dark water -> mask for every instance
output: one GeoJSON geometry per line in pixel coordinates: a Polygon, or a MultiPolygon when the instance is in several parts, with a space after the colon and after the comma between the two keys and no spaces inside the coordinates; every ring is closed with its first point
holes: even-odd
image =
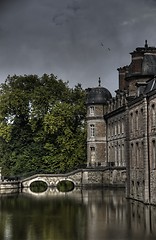
{"type": "Polygon", "coordinates": [[[156,239],[156,208],[152,207],[146,206],[138,202],[130,201],[125,199],[123,190],[79,190],[68,193],[60,193],[55,190],[50,189],[44,194],[32,194],[28,192],[18,194],[0,195],[0,240],[114,240],[112,239],[119,240],[156,239]]]}

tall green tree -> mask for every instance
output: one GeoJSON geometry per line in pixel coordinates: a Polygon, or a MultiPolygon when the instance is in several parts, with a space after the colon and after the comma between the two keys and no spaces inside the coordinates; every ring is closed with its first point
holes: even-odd
{"type": "Polygon", "coordinates": [[[86,159],[86,138],[85,117],[86,113],[85,102],[85,92],[79,84],[72,89],[68,87],[68,83],[58,80],[56,76],[44,74],[41,78],[36,75],[13,76],[6,79],[5,83],[1,84],[0,91],[0,163],[3,169],[4,174],[9,175],[19,175],[33,171],[60,172],[67,172],[85,163],[86,159]]]}

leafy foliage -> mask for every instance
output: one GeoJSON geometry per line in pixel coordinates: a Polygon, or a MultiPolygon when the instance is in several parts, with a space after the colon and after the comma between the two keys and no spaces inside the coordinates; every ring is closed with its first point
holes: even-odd
{"type": "Polygon", "coordinates": [[[41,78],[36,75],[13,76],[6,79],[5,83],[1,84],[0,91],[0,163],[3,169],[3,173],[7,175],[19,175],[33,171],[49,172],[56,173],[61,172],[63,173],[71,170],[85,163],[86,159],[86,135],[85,116],[86,112],[85,103],[85,92],[79,83],[74,89],[69,88],[68,84],[60,80],[52,74],[50,75],[44,74],[41,78]]]}

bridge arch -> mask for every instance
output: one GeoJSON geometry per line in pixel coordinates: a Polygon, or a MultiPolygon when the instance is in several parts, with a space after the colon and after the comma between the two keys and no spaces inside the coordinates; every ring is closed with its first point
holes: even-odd
{"type": "Polygon", "coordinates": [[[72,182],[75,188],[76,184],[76,183],[73,179],[69,178],[60,178],[62,179],[58,179],[56,182],[56,186],[57,186],[59,182],[66,181],[72,182]]]}
{"type": "Polygon", "coordinates": [[[29,179],[27,187],[29,187],[30,189],[31,184],[35,182],[42,182],[46,183],[47,187],[49,187],[49,183],[46,179],[42,178],[35,178],[30,180],[29,179]]]}
{"type": "Polygon", "coordinates": [[[66,192],[67,191],[73,191],[75,188],[76,184],[72,179],[68,178],[63,178],[65,179],[60,179],[56,182],[56,186],[58,190],[59,191],[65,192],[64,191],[66,192]],[[61,187],[61,182],[63,184],[61,187]],[[62,189],[62,186],[64,190],[60,190],[62,189]]]}

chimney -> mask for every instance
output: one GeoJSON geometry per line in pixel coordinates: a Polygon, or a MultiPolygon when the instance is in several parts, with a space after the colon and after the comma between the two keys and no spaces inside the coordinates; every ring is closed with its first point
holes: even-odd
{"type": "Polygon", "coordinates": [[[129,67],[127,66],[123,66],[125,67],[121,67],[117,69],[119,73],[119,90],[120,90],[122,91],[127,90],[128,86],[126,80],[125,82],[125,78],[128,72],[129,67]]]}

